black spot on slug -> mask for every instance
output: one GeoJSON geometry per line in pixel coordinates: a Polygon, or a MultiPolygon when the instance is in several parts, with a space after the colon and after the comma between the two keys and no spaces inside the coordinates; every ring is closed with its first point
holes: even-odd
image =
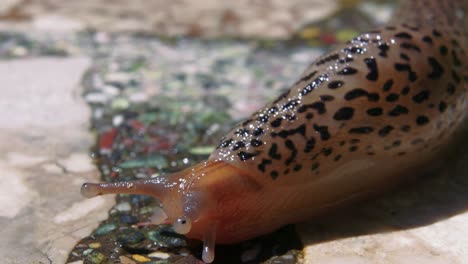
{"type": "Polygon", "coordinates": [[[285,164],[287,166],[292,163],[295,159],[297,155],[297,150],[293,142],[294,141],[288,140],[285,141],[285,145],[291,152],[291,156],[286,159],[285,164]]]}
{"type": "Polygon", "coordinates": [[[245,147],[245,142],[241,141],[238,141],[233,145],[232,150],[235,151],[241,148],[245,147]]]}
{"type": "Polygon", "coordinates": [[[218,148],[220,147],[225,148],[229,146],[233,141],[233,139],[226,139],[228,140],[223,140],[218,147],[218,148]]]}
{"type": "Polygon", "coordinates": [[[369,93],[365,90],[360,88],[356,88],[346,93],[344,97],[347,101],[353,100],[360,97],[365,96],[367,97],[369,101],[374,101],[374,102],[379,100],[379,95],[376,93],[369,93]]]}
{"type": "Polygon", "coordinates": [[[378,80],[378,76],[379,76],[378,72],[377,63],[375,59],[373,58],[365,58],[364,61],[366,65],[369,70],[369,72],[366,76],[367,79],[371,81],[375,81],[378,80]]]}
{"type": "Polygon", "coordinates": [[[396,63],[395,65],[395,69],[400,72],[408,72],[408,80],[412,82],[414,82],[417,80],[417,76],[415,72],[413,72],[411,66],[408,64],[396,63]]]}
{"type": "Polygon", "coordinates": [[[393,126],[392,126],[389,125],[385,126],[378,131],[379,136],[384,137],[388,135],[394,128],[393,126]]]}
{"type": "Polygon", "coordinates": [[[338,63],[343,64],[350,62],[354,61],[353,60],[353,58],[347,57],[341,59],[340,60],[339,58],[338,63]]]}
{"type": "Polygon", "coordinates": [[[279,110],[277,106],[274,106],[270,107],[267,111],[268,115],[274,114],[278,113],[279,110]]]}
{"type": "Polygon", "coordinates": [[[281,155],[282,154],[278,153],[278,145],[275,143],[273,143],[269,150],[268,154],[270,158],[274,159],[279,160],[281,159],[281,155]]]}
{"type": "Polygon", "coordinates": [[[400,91],[401,95],[408,95],[410,90],[411,89],[407,86],[406,85],[403,89],[402,87],[401,93],[400,91]]]}
{"type": "Polygon", "coordinates": [[[277,171],[273,170],[274,171],[271,171],[270,175],[273,180],[275,180],[279,175],[277,171]]]}
{"type": "Polygon", "coordinates": [[[252,134],[257,137],[263,134],[264,132],[262,128],[260,127],[259,127],[255,129],[252,134]]]}
{"type": "Polygon", "coordinates": [[[431,79],[436,80],[441,78],[444,72],[444,68],[442,66],[435,58],[431,57],[429,57],[428,60],[429,63],[432,68],[432,72],[428,74],[428,77],[431,79]]]}
{"type": "Polygon", "coordinates": [[[328,156],[332,154],[333,149],[331,148],[324,148],[323,147],[322,152],[324,156],[328,156]]]}
{"type": "Polygon", "coordinates": [[[266,171],[266,166],[273,163],[271,162],[273,161],[266,159],[262,159],[262,161],[258,166],[257,168],[261,171],[264,172],[266,171]]]}
{"type": "Polygon", "coordinates": [[[324,74],[322,74],[311,82],[305,87],[300,91],[300,93],[302,96],[306,96],[308,94],[318,87],[327,79],[328,75],[324,74]]]}
{"type": "Polygon", "coordinates": [[[293,121],[296,120],[296,116],[295,115],[291,115],[287,114],[283,116],[285,117],[284,118],[289,121],[293,121]]]}
{"type": "Polygon", "coordinates": [[[444,56],[448,54],[448,49],[445,45],[441,45],[439,49],[440,54],[444,56]]]}
{"type": "Polygon", "coordinates": [[[358,147],[356,146],[351,146],[349,149],[350,152],[353,152],[357,151],[358,147]]]}
{"type": "Polygon", "coordinates": [[[428,90],[424,90],[420,92],[412,97],[412,100],[416,103],[420,104],[429,99],[430,91],[428,90]]]}
{"type": "Polygon", "coordinates": [[[432,44],[433,42],[432,38],[429,36],[424,36],[422,39],[423,41],[429,44],[432,44]]]}
{"type": "Polygon", "coordinates": [[[257,119],[259,122],[263,123],[267,123],[269,119],[269,116],[264,114],[260,114],[257,119]]]}
{"type": "Polygon", "coordinates": [[[282,118],[278,118],[276,119],[270,123],[272,127],[278,127],[280,126],[283,119],[282,118]]]}
{"type": "Polygon", "coordinates": [[[368,126],[365,126],[361,127],[351,128],[348,132],[351,134],[368,134],[374,131],[375,130],[371,127],[368,126]]]}
{"type": "Polygon", "coordinates": [[[360,88],[356,88],[346,93],[344,98],[347,100],[352,100],[362,96],[367,96],[368,94],[369,93],[365,90],[360,88]]]}
{"type": "Polygon", "coordinates": [[[315,146],[316,142],[315,138],[311,137],[313,138],[311,138],[306,141],[306,145],[304,149],[304,152],[307,153],[311,151],[315,146]]]}
{"type": "Polygon", "coordinates": [[[244,128],[240,128],[233,133],[240,136],[248,136],[249,134],[249,130],[244,128]]]}
{"type": "Polygon", "coordinates": [[[391,116],[396,116],[394,117],[404,114],[408,114],[409,111],[408,110],[406,107],[399,105],[398,105],[388,113],[391,116]]]}
{"type": "Polygon", "coordinates": [[[344,120],[349,120],[353,117],[354,113],[354,109],[350,107],[342,107],[335,113],[333,117],[334,119],[339,121],[344,120]]]}
{"type": "Polygon", "coordinates": [[[399,95],[394,93],[389,94],[386,98],[386,101],[389,102],[394,102],[398,100],[399,99],[399,95]]]}
{"type": "Polygon", "coordinates": [[[308,81],[314,77],[317,73],[317,71],[314,71],[306,75],[299,80],[299,82],[303,82],[304,80],[304,82],[308,81]]]}
{"type": "Polygon", "coordinates": [[[400,58],[406,61],[410,61],[410,57],[406,54],[404,53],[400,53],[400,58]]]}
{"type": "Polygon", "coordinates": [[[241,151],[237,154],[241,161],[243,161],[251,159],[259,154],[259,152],[251,153],[246,152],[242,151],[241,151]]]}
{"type": "Polygon", "coordinates": [[[318,132],[320,135],[321,140],[328,140],[330,138],[330,134],[328,130],[328,126],[320,126],[316,124],[313,125],[314,130],[318,132]]]}
{"type": "Polygon", "coordinates": [[[328,84],[328,88],[332,89],[336,89],[342,87],[344,84],[344,82],[342,81],[337,80],[339,81],[332,81],[328,84]]]}
{"type": "Polygon", "coordinates": [[[331,61],[337,61],[335,60],[339,59],[339,54],[332,54],[332,55],[325,57],[320,60],[315,64],[318,66],[319,66],[331,61]]]}
{"type": "Polygon", "coordinates": [[[318,113],[319,114],[324,114],[326,111],[325,104],[322,102],[313,102],[315,103],[304,105],[303,105],[298,109],[298,113],[302,113],[306,111],[310,108],[311,109],[315,109],[318,113]]]}
{"type": "Polygon", "coordinates": [[[390,90],[392,87],[394,83],[395,82],[391,79],[387,80],[384,84],[382,88],[383,90],[384,91],[390,91],[390,90]]]}
{"type": "Polygon", "coordinates": [[[413,50],[419,52],[421,52],[421,49],[417,46],[411,43],[410,43],[404,42],[406,43],[402,43],[401,42],[400,47],[404,49],[413,50]]]}
{"type": "Polygon", "coordinates": [[[397,33],[395,36],[395,37],[404,39],[408,39],[408,40],[412,39],[412,37],[409,33],[403,32],[399,32],[401,33],[397,33]]]}
{"type": "Polygon", "coordinates": [[[283,110],[287,110],[291,109],[300,104],[300,100],[299,99],[296,99],[292,100],[284,104],[282,108],[283,110]]]}
{"type": "Polygon", "coordinates": [[[334,97],[330,95],[320,95],[320,99],[323,101],[327,102],[335,100],[334,99],[334,97]]]}
{"type": "Polygon", "coordinates": [[[296,167],[293,168],[294,171],[300,171],[302,169],[302,165],[298,164],[294,166],[296,167]]]}
{"type": "Polygon", "coordinates": [[[352,75],[357,73],[357,69],[350,67],[346,67],[336,73],[339,75],[352,75]]]}
{"type": "Polygon", "coordinates": [[[422,116],[418,116],[416,119],[417,126],[418,125],[420,125],[421,126],[426,124],[429,123],[429,119],[425,116],[421,115],[422,116]]]}
{"type": "Polygon", "coordinates": [[[387,57],[387,53],[389,49],[390,48],[388,44],[384,43],[379,45],[378,46],[379,51],[380,49],[379,56],[383,57],[387,57]]]}
{"type": "Polygon", "coordinates": [[[264,144],[263,143],[261,140],[256,139],[252,139],[250,143],[252,145],[250,146],[256,147],[258,147],[264,144]]]}
{"type": "Polygon", "coordinates": [[[295,128],[287,130],[282,130],[277,133],[271,133],[272,137],[278,136],[282,138],[286,138],[295,134],[299,134],[303,136],[305,136],[306,128],[305,124],[303,124],[295,128]]]}
{"type": "Polygon", "coordinates": [[[354,47],[348,47],[343,49],[343,53],[344,52],[348,54],[362,54],[364,53],[364,49],[360,48],[362,47],[352,46],[354,47]]]}
{"type": "Polygon", "coordinates": [[[371,108],[367,110],[367,114],[371,116],[378,116],[382,115],[383,111],[383,109],[381,108],[375,107],[377,108],[371,108]]]}

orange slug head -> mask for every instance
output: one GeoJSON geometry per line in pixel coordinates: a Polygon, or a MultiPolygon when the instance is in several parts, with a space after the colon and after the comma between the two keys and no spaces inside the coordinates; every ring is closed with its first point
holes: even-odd
{"type": "Polygon", "coordinates": [[[250,204],[255,207],[255,197],[261,188],[260,184],[247,172],[225,162],[221,161],[206,161],[184,170],[165,177],[159,177],[141,180],[110,183],[84,183],[81,189],[82,195],[89,198],[100,195],[114,193],[141,194],[153,196],[159,199],[162,204],[162,210],[156,210],[151,221],[156,224],[165,223],[172,223],[174,231],[192,238],[204,240],[203,260],[210,263],[214,257],[214,242],[223,243],[236,242],[256,235],[256,231],[242,231],[243,226],[252,226],[245,217],[250,204]]]}

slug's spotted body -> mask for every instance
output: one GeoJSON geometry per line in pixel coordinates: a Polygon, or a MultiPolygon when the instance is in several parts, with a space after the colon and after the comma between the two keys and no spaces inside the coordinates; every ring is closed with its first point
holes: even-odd
{"type": "Polygon", "coordinates": [[[408,155],[419,155],[423,152],[430,152],[445,144],[445,140],[464,119],[466,114],[466,56],[462,40],[448,36],[432,28],[420,28],[405,25],[401,26],[389,26],[381,30],[360,35],[334,53],[320,58],[310,66],[295,85],[271,104],[257,112],[227,135],[211,157],[238,163],[274,180],[290,180],[298,177],[304,181],[304,175],[316,177],[348,160],[354,160],[359,157],[378,156],[406,160],[408,155]]]}
{"type": "Polygon", "coordinates": [[[166,219],[175,223],[175,230],[194,238],[203,239],[205,243],[203,259],[208,262],[213,261],[214,243],[231,243],[267,233],[283,225],[303,220],[345,203],[377,192],[427,164],[436,157],[467,117],[468,70],[466,53],[467,37],[464,27],[462,1],[419,1],[405,1],[397,18],[401,20],[379,30],[363,34],[329,54],[320,58],[310,66],[296,83],[276,100],[255,113],[226,136],[206,162],[167,177],[120,183],[85,184],[81,191],[86,197],[107,193],[136,193],[152,195],[162,200],[164,212],[158,211],[153,219],[155,223],[166,219]]]}

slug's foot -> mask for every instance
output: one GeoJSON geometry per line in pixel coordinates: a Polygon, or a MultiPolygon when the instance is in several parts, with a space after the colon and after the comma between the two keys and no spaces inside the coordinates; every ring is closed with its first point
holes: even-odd
{"type": "Polygon", "coordinates": [[[210,263],[214,261],[215,256],[215,252],[216,234],[217,224],[214,224],[209,227],[205,230],[205,234],[203,239],[203,243],[202,260],[206,263],[210,263]]]}

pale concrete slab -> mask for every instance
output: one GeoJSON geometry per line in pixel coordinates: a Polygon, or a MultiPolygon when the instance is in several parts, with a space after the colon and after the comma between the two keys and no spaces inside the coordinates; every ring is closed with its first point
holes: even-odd
{"type": "Polygon", "coordinates": [[[2,88],[0,103],[0,213],[0,253],[3,263],[64,263],[70,250],[79,239],[88,234],[99,222],[107,217],[107,212],[113,203],[113,197],[102,197],[92,200],[84,200],[79,193],[80,184],[88,180],[97,180],[99,176],[88,155],[93,139],[88,130],[90,111],[80,94],[80,79],[84,72],[90,65],[90,58],[40,58],[0,62],[0,81],[2,88]],[[97,215],[89,218],[90,214],[97,215]]]}

